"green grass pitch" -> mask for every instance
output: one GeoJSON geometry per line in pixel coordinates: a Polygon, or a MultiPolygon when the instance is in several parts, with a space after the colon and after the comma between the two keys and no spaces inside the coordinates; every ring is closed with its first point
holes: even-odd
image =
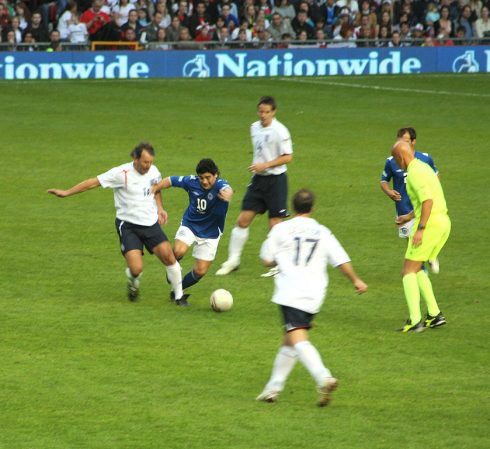
{"type": "MultiPolygon", "coordinates": [[[[489,291],[488,256],[490,76],[422,75],[351,78],[26,82],[0,82],[2,162],[0,240],[0,449],[245,449],[314,448],[351,449],[488,448],[489,397],[488,392],[489,291]],[[274,281],[260,278],[259,247],[267,233],[265,216],[254,221],[240,271],[222,279],[213,274],[226,257],[228,240],[249,178],[247,169],[252,157],[248,126],[256,119],[255,106],[259,95],[275,95],[279,104],[277,116],[292,132],[295,154],[289,169],[290,191],[307,186],[318,194],[316,218],[332,229],[351,256],[358,273],[371,287],[367,294],[357,298],[348,282],[332,269],[329,294],[310,337],[341,384],[330,407],[317,409],[314,382],[300,365],[296,367],[278,404],[254,402],[268,377],[281,337],[279,314],[270,301],[274,281]],[[190,291],[192,307],[183,311],[170,303],[162,265],[147,255],[139,303],[127,302],[123,258],[118,254],[112,191],[100,189],[62,200],[45,193],[51,187],[66,188],[129,160],[129,151],[141,140],[150,140],[158,150],[155,162],[164,175],[191,175],[199,158],[212,156],[236,191],[217,258],[210,274],[190,291]],[[418,335],[401,335],[392,331],[408,318],[400,276],[405,244],[398,239],[394,224],[394,206],[379,188],[379,177],[398,128],[412,125],[418,130],[417,149],[431,152],[440,171],[453,225],[452,234],[441,255],[441,273],[431,279],[448,326],[418,335]],[[209,308],[209,294],[218,287],[230,290],[236,300],[232,311],[218,315],[209,308]]],[[[187,202],[185,192],[175,189],[163,193],[170,220],[165,230],[172,240],[187,202]]],[[[188,271],[192,258],[182,261],[188,271]]]]}

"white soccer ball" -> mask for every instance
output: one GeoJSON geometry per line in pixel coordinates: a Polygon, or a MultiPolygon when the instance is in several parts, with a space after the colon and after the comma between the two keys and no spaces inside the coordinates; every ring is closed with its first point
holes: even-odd
{"type": "Polygon", "coordinates": [[[214,291],[211,295],[210,299],[210,303],[212,308],[215,312],[222,312],[227,311],[231,309],[233,305],[233,298],[230,292],[224,289],[219,289],[214,291]]]}

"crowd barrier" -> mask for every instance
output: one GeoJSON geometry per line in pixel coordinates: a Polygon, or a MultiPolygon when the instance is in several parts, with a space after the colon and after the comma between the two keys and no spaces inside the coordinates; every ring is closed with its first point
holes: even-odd
{"type": "Polygon", "coordinates": [[[0,80],[79,79],[176,78],[189,77],[205,78],[210,77],[266,77],[401,74],[438,73],[490,73],[490,46],[456,46],[451,47],[386,48],[298,49],[264,50],[150,51],[139,52],[125,51],[90,52],[10,52],[0,53],[0,80]]]}

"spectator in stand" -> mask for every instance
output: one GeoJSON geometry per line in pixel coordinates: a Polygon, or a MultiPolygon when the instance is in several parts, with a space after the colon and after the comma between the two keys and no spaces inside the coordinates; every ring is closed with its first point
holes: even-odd
{"type": "Polygon", "coordinates": [[[402,43],[400,33],[399,31],[394,31],[392,34],[391,39],[388,44],[388,47],[401,47],[406,46],[402,43]]]}
{"type": "Polygon", "coordinates": [[[174,16],[172,19],[170,26],[166,28],[167,40],[170,42],[177,42],[179,39],[180,31],[182,27],[178,16],[174,16]]]}
{"type": "Polygon", "coordinates": [[[31,22],[27,28],[26,27],[25,33],[30,31],[35,42],[40,43],[45,43],[49,42],[49,34],[46,28],[42,22],[42,18],[39,12],[32,13],[31,22]]]}
{"type": "Polygon", "coordinates": [[[192,37],[188,28],[186,27],[181,27],[179,34],[178,42],[175,46],[174,48],[177,49],[194,49],[199,48],[193,42],[192,37]]]}
{"type": "Polygon", "coordinates": [[[247,35],[246,30],[238,28],[237,27],[234,31],[238,30],[238,33],[236,38],[232,40],[232,47],[230,48],[237,49],[244,49],[251,48],[251,41],[247,39],[247,35]]]}
{"type": "Polygon", "coordinates": [[[157,32],[156,39],[156,40],[151,42],[149,46],[150,49],[155,50],[167,50],[171,49],[171,47],[168,43],[166,37],[166,30],[163,28],[159,28],[157,32]]]}
{"type": "Polygon", "coordinates": [[[94,0],[91,8],[87,9],[80,17],[80,21],[86,24],[90,39],[92,40],[96,40],[96,36],[98,32],[103,26],[108,24],[111,20],[110,16],[106,13],[102,11],[102,7],[104,4],[103,0],[94,0]]]}
{"type": "Polygon", "coordinates": [[[334,26],[337,19],[337,8],[335,4],[335,0],[327,0],[324,6],[325,16],[325,31],[328,37],[332,38],[334,26]]]}
{"type": "Polygon", "coordinates": [[[475,20],[480,17],[481,17],[481,10],[483,6],[482,2],[479,0],[469,0],[467,4],[470,8],[471,9],[474,20],[475,20]]]}
{"type": "Polygon", "coordinates": [[[201,0],[202,4],[203,2],[205,6],[205,13],[208,18],[209,16],[210,23],[214,25],[216,21],[219,16],[218,6],[217,5],[217,1],[215,0],[201,0]]]}
{"type": "Polygon", "coordinates": [[[344,24],[341,29],[339,34],[335,38],[334,36],[333,42],[329,47],[342,48],[353,48],[357,47],[356,40],[354,33],[354,27],[349,24],[344,24]]]}
{"type": "Polygon", "coordinates": [[[469,43],[466,39],[466,28],[463,26],[458,26],[456,30],[455,37],[455,42],[454,40],[455,45],[460,46],[465,46],[469,44],[469,43]]]}
{"type": "MultiPolygon", "coordinates": [[[[210,25],[206,24],[205,24],[198,26],[196,30],[196,35],[194,39],[194,41],[199,42],[210,42],[212,39],[212,31],[210,25]]],[[[206,47],[200,47],[203,48],[208,48],[206,47]]]]}
{"type": "Polygon", "coordinates": [[[481,17],[475,21],[475,35],[480,39],[486,38],[480,43],[487,45],[490,41],[490,30],[489,9],[488,5],[481,8],[481,17]]]}
{"type": "Polygon", "coordinates": [[[281,36],[281,42],[277,44],[276,48],[281,48],[283,49],[290,48],[291,43],[293,39],[291,35],[287,33],[286,33],[281,36]]]}
{"type": "Polygon", "coordinates": [[[7,29],[8,26],[10,22],[10,15],[7,7],[4,3],[0,2],[0,31],[3,30],[7,29]]]}
{"type": "Polygon", "coordinates": [[[256,31],[256,35],[253,40],[254,44],[255,43],[254,47],[258,49],[268,49],[272,47],[272,39],[268,31],[264,28],[257,28],[256,31]]]}
{"type": "Polygon", "coordinates": [[[240,31],[245,31],[246,38],[247,42],[251,42],[253,38],[252,30],[249,27],[249,23],[244,18],[240,23],[239,27],[234,29],[231,33],[231,39],[234,41],[238,40],[240,31]]]}
{"type": "Polygon", "coordinates": [[[430,2],[427,7],[426,13],[425,16],[425,22],[428,23],[430,22],[435,23],[440,19],[440,13],[437,6],[435,2],[430,2]]]}
{"type": "Polygon", "coordinates": [[[224,15],[223,10],[225,6],[225,5],[229,7],[229,12],[238,20],[239,16],[239,12],[238,8],[236,4],[230,0],[221,0],[218,4],[218,11],[220,15],[224,15]]]}
{"type": "Polygon", "coordinates": [[[356,16],[355,24],[356,26],[360,26],[360,21],[361,23],[362,16],[368,16],[371,27],[375,27],[377,23],[377,17],[375,11],[372,10],[370,1],[368,0],[362,0],[359,11],[356,16]]]}
{"type": "Polygon", "coordinates": [[[19,47],[18,50],[21,51],[27,51],[31,52],[33,51],[37,51],[37,46],[33,36],[31,32],[27,31],[24,33],[23,42],[25,45],[19,47]]]}
{"type": "Polygon", "coordinates": [[[135,32],[136,38],[136,40],[139,40],[142,32],[143,28],[139,23],[138,18],[138,12],[134,9],[129,12],[128,19],[128,21],[121,26],[121,30],[124,34],[128,28],[132,28],[135,32]]]}
{"type": "MultiPolygon", "coordinates": [[[[197,32],[198,27],[201,31],[204,26],[209,26],[211,22],[209,17],[206,13],[206,7],[204,3],[200,2],[195,5],[194,12],[189,21],[189,28],[191,35],[196,38],[198,34],[203,34],[197,32]]],[[[211,40],[206,38],[205,40],[211,40]]]]}
{"type": "MultiPolygon", "coordinates": [[[[257,19],[255,23],[251,29],[252,33],[252,37],[257,37],[259,30],[268,30],[266,29],[270,27],[270,22],[266,20],[263,16],[263,12],[261,10],[257,19]]],[[[270,38],[270,34],[268,37],[270,38]]]]}
{"type": "Polygon", "coordinates": [[[80,22],[78,12],[72,12],[70,20],[68,24],[68,39],[70,43],[75,44],[85,44],[88,39],[88,33],[87,28],[85,23],[80,22]]]}
{"type": "Polygon", "coordinates": [[[423,42],[424,36],[424,28],[422,24],[418,24],[413,27],[411,31],[412,37],[412,46],[421,46],[423,42]]]}
{"type": "Polygon", "coordinates": [[[229,4],[223,4],[221,10],[221,14],[227,26],[230,27],[230,23],[233,23],[234,27],[232,28],[237,28],[239,25],[239,21],[237,17],[233,14],[231,13],[231,9],[229,4]]]}
{"type": "Polygon", "coordinates": [[[461,9],[461,14],[457,22],[457,26],[465,28],[465,36],[463,37],[469,38],[473,38],[475,35],[474,31],[473,26],[472,12],[470,6],[466,5],[461,9]]]}
{"type": "Polygon", "coordinates": [[[387,26],[383,25],[381,27],[380,25],[377,35],[376,47],[388,47],[388,44],[391,37],[391,34],[387,26]]]}
{"type": "Polygon", "coordinates": [[[350,12],[350,22],[353,24],[359,11],[359,6],[357,0],[338,0],[336,4],[337,8],[341,10],[344,8],[348,8],[350,12]]]}
{"type": "Polygon", "coordinates": [[[78,6],[75,0],[70,0],[67,2],[66,9],[62,13],[58,21],[57,29],[60,33],[61,41],[69,41],[69,32],[68,28],[73,14],[78,14],[78,6]]]}
{"type": "Polygon", "coordinates": [[[123,36],[122,40],[123,42],[127,42],[135,44],[136,45],[129,45],[126,47],[119,47],[122,49],[130,50],[134,50],[138,49],[137,42],[138,44],[138,40],[136,31],[131,27],[127,27],[123,32],[123,36]]]}
{"type": "Polygon", "coordinates": [[[222,24],[220,28],[216,27],[216,29],[213,37],[213,41],[217,42],[220,44],[214,47],[215,48],[229,48],[229,43],[231,39],[228,27],[222,24]]]}
{"type": "Polygon", "coordinates": [[[270,21],[272,14],[272,8],[269,2],[269,0],[258,0],[258,10],[263,12],[266,20],[270,21]]]}
{"type": "Polygon", "coordinates": [[[358,47],[370,47],[374,46],[376,35],[376,29],[371,24],[368,15],[362,15],[360,24],[355,30],[355,34],[358,47]]]}
{"type": "Polygon", "coordinates": [[[15,4],[15,16],[18,17],[19,21],[19,25],[20,29],[24,32],[28,26],[31,19],[31,14],[25,3],[21,2],[19,2],[15,4]]]}
{"type": "Polygon", "coordinates": [[[18,17],[14,16],[11,19],[9,27],[7,29],[7,33],[8,33],[12,32],[14,36],[15,42],[16,43],[21,43],[22,41],[22,31],[20,28],[20,22],[18,17]]]}
{"type": "Polygon", "coordinates": [[[257,16],[257,11],[254,5],[252,4],[253,5],[248,5],[245,9],[245,11],[240,20],[241,24],[245,19],[251,26],[255,25],[256,20],[257,16]]]}
{"type": "Polygon", "coordinates": [[[391,17],[389,12],[385,10],[381,15],[380,20],[378,23],[377,28],[377,34],[379,34],[379,31],[382,26],[384,26],[388,28],[388,30],[390,37],[393,30],[392,25],[391,17]]]}
{"type": "Polygon", "coordinates": [[[138,22],[141,26],[143,28],[147,27],[149,24],[150,23],[148,10],[145,8],[139,8],[137,9],[138,17],[138,22]]]}
{"type": "Polygon", "coordinates": [[[308,39],[313,39],[314,27],[309,23],[307,14],[304,10],[299,10],[291,24],[294,31],[299,38],[299,33],[304,30],[307,33],[308,39]]]}
{"type": "Polygon", "coordinates": [[[157,41],[158,32],[161,28],[160,24],[162,21],[162,12],[155,11],[153,15],[152,19],[148,26],[143,29],[142,36],[145,32],[144,39],[145,42],[153,42],[157,41]]]}
{"type": "Polygon", "coordinates": [[[451,36],[452,32],[452,22],[450,18],[450,11],[448,6],[442,6],[440,10],[440,15],[439,19],[435,24],[435,30],[438,35],[442,34],[447,36],[451,36]]]}
{"type": "Polygon", "coordinates": [[[288,18],[290,22],[294,19],[296,15],[296,11],[293,5],[291,4],[290,4],[289,0],[278,0],[280,1],[276,2],[274,7],[272,11],[272,14],[276,12],[280,14],[283,19],[284,20],[288,18]]]}
{"type": "Polygon", "coordinates": [[[181,26],[184,27],[188,28],[189,26],[190,16],[191,12],[190,11],[188,2],[184,0],[180,0],[178,4],[178,8],[175,14],[179,19],[181,26]]]}
{"type": "Polygon", "coordinates": [[[334,38],[339,35],[341,30],[344,25],[350,25],[350,15],[344,12],[339,14],[338,19],[332,32],[332,37],[334,38]]]}
{"type": "Polygon", "coordinates": [[[159,1],[156,5],[155,12],[159,12],[162,16],[162,20],[160,21],[159,26],[166,29],[171,25],[172,19],[168,11],[165,0],[159,0],[159,1]]]}
{"type": "Polygon", "coordinates": [[[283,34],[287,33],[294,37],[295,34],[293,28],[288,20],[284,21],[283,17],[277,12],[273,12],[271,20],[271,24],[268,29],[268,31],[273,41],[280,41],[283,34]]]}
{"type": "Polygon", "coordinates": [[[445,33],[447,32],[441,29],[440,32],[440,33],[437,37],[437,45],[442,46],[454,46],[454,41],[450,38],[451,37],[445,33]]]}
{"type": "MultiPolygon", "coordinates": [[[[415,26],[415,25],[421,21],[422,21],[413,10],[411,2],[407,1],[405,1],[402,5],[400,15],[402,14],[406,14],[406,15],[408,19],[407,19],[411,27],[415,26]]],[[[424,2],[417,2],[417,4],[424,4],[424,2]]]]}
{"type": "Polygon", "coordinates": [[[399,28],[400,26],[400,32],[399,30],[401,40],[405,45],[406,46],[410,46],[410,41],[412,37],[409,24],[409,23],[405,21],[400,23],[399,28]]]}
{"type": "Polygon", "coordinates": [[[113,7],[112,12],[114,16],[115,21],[119,27],[122,27],[128,20],[129,15],[130,11],[135,9],[134,5],[128,0],[119,0],[115,6],[113,7]]]}
{"type": "Polygon", "coordinates": [[[432,36],[426,36],[424,39],[424,41],[421,46],[424,47],[435,47],[436,45],[434,40],[432,36]]]}
{"type": "Polygon", "coordinates": [[[327,48],[327,39],[326,34],[323,29],[316,29],[315,33],[316,43],[316,47],[319,48],[327,48]]]}
{"type": "Polygon", "coordinates": [[[50,43],[46,51],[49,52],[60,51],[64,50],[63,49],[61,42],[60,34],[58,30],[52,30],[50,34],[50,43]]]}
{"type": "Polygon", "coordinates": [[[0,42],[4,41],[7,45],[2,47],[1,49],[8,51],[17,51],[17,43],[15,33],[11,30],[7,30],[7,32],[5,33],[1,33],[5,36],[0,39],[0,42]]]}

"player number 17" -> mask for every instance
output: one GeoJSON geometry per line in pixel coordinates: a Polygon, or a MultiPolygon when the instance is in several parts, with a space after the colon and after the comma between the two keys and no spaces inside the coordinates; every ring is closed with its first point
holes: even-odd
{"type": "Polygon", "coordinates": [[[295,237],[294,239],[296,244],[294,261],[295,265],[299,265],[301,261],[300,260],[300,255],[302,252],[302,247],[304,248],[306,244],[309,248],[309,253],[304,261],[304,265],[307,265],[310,261],[318,245],[319,239],[314,239],[308,238],[303,240],[301,237],[295,237]]]}

